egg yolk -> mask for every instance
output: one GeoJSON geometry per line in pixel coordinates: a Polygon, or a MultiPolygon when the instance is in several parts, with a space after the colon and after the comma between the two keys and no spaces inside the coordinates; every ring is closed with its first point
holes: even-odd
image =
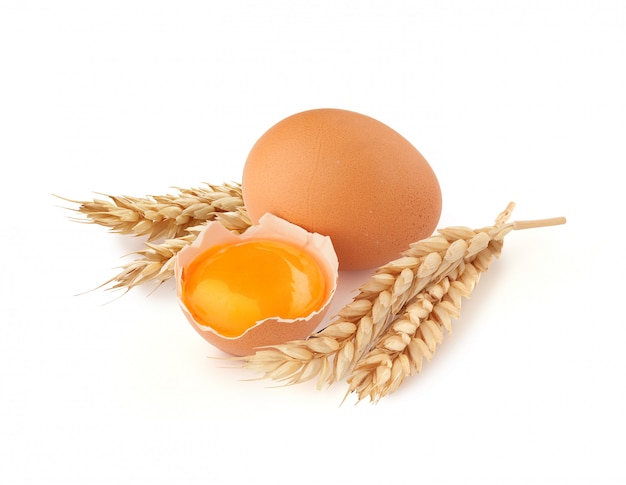
{"type": "Polygon", "coordinates": [[[304,250],[286,243],[270,240],[251,240],[238,243],[218,246],[203,253],[186,268],[182,275],[182,288],[181,297],[185,305],[197,322],[209,326],[225,337],[238,337],[257,322],[270,317],[289,319],[302,318],[321,308],[327,296],[327,285],[325,276],[316,258],[304,250]]]}

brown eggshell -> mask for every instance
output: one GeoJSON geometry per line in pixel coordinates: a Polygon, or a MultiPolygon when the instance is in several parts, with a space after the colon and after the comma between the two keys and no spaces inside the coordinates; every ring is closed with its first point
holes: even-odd
{"type": "Polygon", "coordinates": [[[376,267],[394,259],[413,242],[430,236],[438,223],[442,207],[442,198],[439,183],[430,165],[413,145],[390,127],[370,117],[355,112],[337,109],[317,109],[299,113],[284,119],[269,129],[253,146],[245,164],[242,181],[243,200],[253,223],[268,211],[310,231],[330,236],[338,256],[341,271],[376,267]]]}
{"type": "Polygon", "coordinates": [[[219,222],[208,223],[193,244],[182,249],[177,255],[175,267],[175,276],[178,301],[183,312],[195,330],[207,341],[224,352],[238,356],[252,355],[259,347],[275,345],[307,337],[321,324],[336,290],[338,274],[338,260],[331,241],[329,237],[309,232],[295,225],[270,214],[265,214],[258,222],[241,235],[237,235],[229,231],[219,222]],[[260,239],[281,241],[305,249],[317,258],[326,276],[330,291],[322,307],[304,318],[293,319],[269,318],[258,322],[239,337],[224,337],[209,326],[197,322],[185,306],[182,297],[182,279],[185,268],[207,249],[217,245],[240,242],[249,239],[260,239]]]}

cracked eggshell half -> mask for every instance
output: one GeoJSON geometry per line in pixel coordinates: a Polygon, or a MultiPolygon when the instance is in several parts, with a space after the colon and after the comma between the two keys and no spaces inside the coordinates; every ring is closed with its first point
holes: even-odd
{"type": "Polygon", "coordinates": [[[195,330],[212,345],[229,354],[238,356],[253,355],[258,348],[281,344],[292,340],[305,339],[321,324],[336,290],[338,275],[338,260],[330,237],[308,231],[294,224],[268,213],[261,217],[258,223],[239,235],[231,232],[218,222],[209,222],[192,244],[182,249],[176,257],[175,274],[177,296],[181,309],[195,330]],[[186,305],[184,296],[186,271],[194,261],[206,252],[212,249],[254,240],[282,242],[305,251],[318,263],[325,280],[325,298],[321,307],[299,318],[284,318],[277,314],[255,322],[241,334],[236,336],[224,336],[207,322],[201,322],[186,305]]]}

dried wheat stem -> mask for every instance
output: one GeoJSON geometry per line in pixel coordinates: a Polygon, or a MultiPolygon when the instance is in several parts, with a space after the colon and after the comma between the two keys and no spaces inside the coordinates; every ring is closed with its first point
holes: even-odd
{"type": "Polygon", "coordinates": [[[565,224],[567,220],[563,217],[556,217],[547,219],[524,221],[516,221],[511,223],[514,230],[520,230],[532,228],[536,228],[552,226],[556,225],[565,224]]]}
{"type": "MultiPolygon", "coordinates": [[[[107,227],[113,232],[138,236],[148,236],[148,240],[152,241],[159,238],[172,239],[187,235],[187,229],[218,218],[218,214],[241,214],[245,212],[240,183],[228,183],[219,186],[207,184],[207,188],[177,189],[179,193],[175,195],[150,196],[143,198],[124,196],[103,195],[111,200],[97,199],[90,201],[76,201],[65,199],[80,206],[74,210],[87,218],[74,218],[79,222],[97,224],[107,227]]],[[[249,226],[248,218],[231,217],[231,225],[237,225],[237,229],[241,232],[249,226]]]]}

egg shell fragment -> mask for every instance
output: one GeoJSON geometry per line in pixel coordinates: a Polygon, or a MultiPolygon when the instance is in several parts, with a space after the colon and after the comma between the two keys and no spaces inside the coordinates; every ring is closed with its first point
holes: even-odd
{"type": "Polygon", "coordinates": [[[218,349],[233,355],[241,356],[254,354],[257,348],[284,343],[288,341],[307,338],[322,322],[336,290],[338,275],[338,260],[330,237],[315,233],[311,233],[294,224],[268,213],[260,218],[257,225],[252,226],[242,234],[238,235],[231,232],[218,222],[209,222],[191,245],[184,248],[177,255],[175,267],[176,290],[179,304],[185,316],[195,330],[206,340],[218,349]],[[330,290],[321,308],[304,317],[295,319],[283,319],[278,316],[259,321],[238,337],[225,337],[209,326],[199,323],[185,306],[182,296],[182,279],[184,270],[198,257],[211,247],[227,244],[234,244],[248,240],[256,239],[280,241],[302,249],[313,255],[320,264],[330,290]]]}

